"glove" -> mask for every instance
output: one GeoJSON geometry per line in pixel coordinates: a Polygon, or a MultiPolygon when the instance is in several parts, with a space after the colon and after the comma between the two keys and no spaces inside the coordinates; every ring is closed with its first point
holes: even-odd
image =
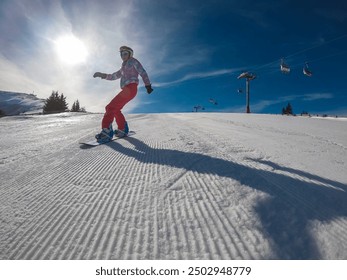
{"type": "Polygon", "coordinates": [[[107,74],[99,72],[95,72],[97,73],[94,73],[93,77],[96,78],[96,77],[100,77],[102,79],[106,79],[107,75],[107,74]]]}
{"type": "Polygon", "coordinates": [[[145,86],[148,94],[151,94],[149,93],[153,92],[153,90],[151,86],[152,85],[147,85],[145,86]]]}

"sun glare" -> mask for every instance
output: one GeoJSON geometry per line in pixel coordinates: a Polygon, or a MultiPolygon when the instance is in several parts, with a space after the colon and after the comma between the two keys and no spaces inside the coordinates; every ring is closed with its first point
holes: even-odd
{"type": "Polygon", "coordinates": [[[74,65],[85,62],[86,61],[87,53],[88,55],[87,49],[84,43],[76,37],[72,35],[66,35],[68,36],[63,36],[59,38],[55,41],[55,45],[56,51],[60,60],[65,63],[67,64],[74,65]]]}

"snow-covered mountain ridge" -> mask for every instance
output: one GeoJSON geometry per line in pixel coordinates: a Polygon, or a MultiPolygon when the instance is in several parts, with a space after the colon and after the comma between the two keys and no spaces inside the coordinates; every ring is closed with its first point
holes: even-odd
{"type": "Polygon", "coordinates": [[[130,127],[137,135],[92,148],[77,144],[82,140],[90,139],[98,132],[102,115],[64,113],[60,115],[43,115],[0,118],[1,167],[0,200],[0,259],[347,259],[347,177],[346,173],[347,145],[347,121],[267,115],[198,113],[182,114],[139,114],[127,116],[130,127]]]}
{"type": "Polygon", "coordinates": [[[17,115],[23,113],[41,113],[44,105],[44,99],[37,98],[34,94],[20,93],[4,91],[0,91],[0,110],[4,112],[7,115],[17,115]]]}

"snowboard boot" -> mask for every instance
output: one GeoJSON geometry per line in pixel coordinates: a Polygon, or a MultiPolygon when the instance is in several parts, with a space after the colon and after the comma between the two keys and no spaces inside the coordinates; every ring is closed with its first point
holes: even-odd
{"type": "Polygon", "coordinates": [[[94,137],[96,138],[98,143],[106,143],[111,141],[113,137],[114,133],[113,129],[112,128],[112,124],[108,127],[110,128],[103,128],[101,132],[94,137]]]}
{"type": "Polygon", "coordinates": [[[127,135],[129,132],[129,128],[127,122],[125,122],[125,127],[124,131],[127,135]]]}
{"type": "Polygon", "coordinates": [[[129,128],[127,122],[125,122],[125,126],[124,130],[122,130],[118,129],[114,131],[115,138],[116,137],[125,137],[127,136],[129,132],[129,128]]]}
{"type": "Polygon", "coordinates": [[[114,136],[120,138],[128,136],[126,135],[128,134],[124,132],[126,131],[120,130],[119,129],[114,131],[114,136]]]}

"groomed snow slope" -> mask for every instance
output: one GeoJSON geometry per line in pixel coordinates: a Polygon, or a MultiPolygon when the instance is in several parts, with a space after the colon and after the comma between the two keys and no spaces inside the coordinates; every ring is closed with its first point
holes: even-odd
{"type": "Polygon", "coordinates": [[[339,120],[265,115],[191,113],[187,114],[128,115],[129,127],[137,132],[135,136],[91,148],[79,144],[80,140],[90,139],[99,129],[101,115],[64,114],[60,115],[7,117],[0,119],[1,154],[0,159],[0,259],[347,259],[347,179],[346,170],[347,148],[347,122],[339,120]]]}

